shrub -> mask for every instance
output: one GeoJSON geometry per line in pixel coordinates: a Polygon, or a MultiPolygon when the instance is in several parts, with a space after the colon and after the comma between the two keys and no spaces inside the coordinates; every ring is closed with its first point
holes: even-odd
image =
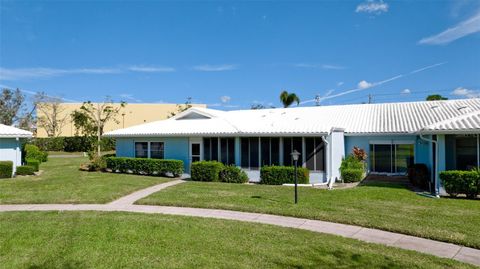
{"type": "Polygon", "coordinates": [[[80,166],[80,170],[89,171],[104,171],[107,167],[106,160],[107,159],[103,157],[93,156],[93,158],[87,163],[83,164],[80,166]]]}
{"type": "Polygon", "coordinates": [[[50,137],[46,138],[36,138],[31,142],[35,145],[41,150],[44,151],[64,151],[64,137],[50,137]]]}
{"type": "MultiPolygon", "coordinates": [[[[294,177],[295,173],[295,168],[292,166],[263,166],[260,170],[260,184],[276,185],[280,185],[288,183],[294,183],[295,179],[294,177]]],[[[309,183],[309,170],[302,167],[298,167],[297,170],[298,184],[305,184],[309,183]]]]}
{"type": "Polygon", "coordinates": [[[27,165],[23,165],[25,166],[17,166],[16,170],[16,174],[19,175],[34,175],[35,171],[35,167],[27,165]]]}
{"type": "Polygon", "coordinates": [[[25,159],[29,159],[29,160],[33,159],[37,160],[41,162],[46,162],[48,158],[48,153],[42,151],[36,146],[32,144],[26,144],[25,147],[25,159]]]}
{"type": "Polygon", "coordinates": [[[176,177],[180,176],[183,172],[183,161],[179,160],[157,159],[136,158],[118,157],[106,157],[105,160],[107,168],[112,170],[112,172],[129,173],[145,175],[149,175],[164,176],[170,174],[176,177]]]}
{"type": "Polygon", "coordinates": [[[440,177],[443,183],[445,189],[448,194],[454,197],[460,194],[465,194],[469,198],[475,198],[480,192],[479,188],[480,180],[480,174],[476,171],[444,171],[440,173],[440,177]]]}
{"type": "Polygon", "coordinates": [[[340,171],[341,171],[345,169],[357,169],[364,170],[364,162],[363,162],[355,157],[353,154],[348,155],[345,159],[343,159],[340,167],[340,171]]]}
{"type": "Polygon", "coordinates": [[[0,178],[10,178],[12,177],[13,169],[13,162],[11,161],[0,161],[0,178]]]}
{"type": "Polygon", "coordinates": [[[220,177],[220,182],[233,183],[244,183],[248,182],[248,177],[246,173],[242,169],[238,167],[233,165],[228,165],[230,166],[225,166],[220,172],[219,178],[220,177]]]}
{"type": "Polygon", "coordinates": [[[220,181],[220,173],[225,167],[222,163],[215,161],[198,161],[200,162],[196,162],[192,163],[191,168],[191,179],[195,181],[212,181],[216,182],[220,181]]]}
{"type": "Polygon", "coordinates": [[[428,168],[425,164],[419,163],[418,164],[414,164],[409,166],[408,169],[408,177],[410,182],[415,186],[420,187],[425,189],[428,188],[430,180],[430,175],[429,173],[428,168]]]}
{"type": "Polygon", "coordinates": [[[39,171],[40,161],[39,161],[35,159],[27,159],[26,161],[26,165],[29,166],[31,166],[34,170],[35,171],[39,171]]]}
{"type": "Polygon", "coordinates": [[[363,169],[354,169],[346,168],[348,169],[343,169],[341,172],[341,177],[344,183],[358,182],[361,181],[363,178],[364,173],[363,169]]]}

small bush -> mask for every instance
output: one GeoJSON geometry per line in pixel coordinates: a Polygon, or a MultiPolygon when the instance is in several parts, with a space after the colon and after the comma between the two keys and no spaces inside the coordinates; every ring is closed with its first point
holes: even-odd
{"type": "Polygon", "coordinates": [[[145,175],[165,176],[171,174],[176,177],[177,177],[183,174],[183,168],[184,166],[183,161],[179,160],[157,159],[137,158],[117,157],[106,157],[105,160],[107,168],[112,170],[112,172],[129,173],[145,175]]]}
{"type": "Polygon", "coordinates": [[[39,161],[35,159],[27,159],[26,161],[26,165],[29,166],[31,166],[34,170],[35,172],[39,171],[40,161],[39,161]]]}
{"type": "Polygon", "coordinates": [[[198,161],[200,162],[196,162],[192,163],[191,168],[191,179],[195,181],[212,181],[216,182],[220,181],[220,173],[225,167],[222,163],[215,161],[198,161]]]}
{"type": "Polygon", "coordinates": [[[81,165],[81,170],[90,171],[104,171],[107,167],[106,160],[107,159],[102,156],[103,157],[94,156],[89,162],[81,165]]]}
{"type": "Polygon", "coordinates": [[[346,169],[357,169],[364,170],[365,165],[364,162],[363,162],[357,158],[352,154],[350,154],[345,158],[343,159],[340,167],[340,171],[346,169]]]}
{"type": "Polygon", "coordinates": [[[220,180],[221,182],[232,183],[244,183],[248,182],[248,177],[246,173],[242,169],[238,167],[233,165],[228,165],[230,166],[225,166],[223,170],[220,171],[220,176],[219,174],[220,180]]]}
{"type": "MultiPolygon", "coordinates": [[[[280,185],[288,183],[294,183],[295,179],[295,168],[292,166],[263,166],[260,170],[260,184],[275,185],[280,185]]],[[[309,184],[309,170],[302,167],[297,167],[298,184],[309,184]]]]}
{"type": "Polygon", "coordinates": [[[475,198],[480,192],[479,188],[480,180],[480,173],[476,171],[444,171],[440,173],[440,178],[442,181],[445,189],[448,194],[454,197],[460,194],[465,194],[469,198],[475,198]]]}
{"type": "Polygon", "coordinates": [[[13,169],[13,162],[11,161],[0,161],[0,178],[10,178],[12,177],[13,169]]]}
{"type": "Polygon", "coordinates": [[[48,158],[48,153],[46,152],[41,151],[37,146],[30,144],[26,144],[25,147],[25,159],[29,159],[30,160],[34,159],[39,161],[42,162],[46,162],[48,158]]]}
{"type": "Polygon", "coordinates": [[[415,186],[426,189],[428,188],[430,180],[430,176],[427,165],[426,164],[418,163],[419,164],[414,164],[408,167],[408,177],[410,182],[415,186]]]}
{"type": "Polygon", "coordinates": [[[26,165],[22,166],[17,166],[16,170],[16,174],[19,175],[34,175],[35,173],[35,167],[29,166],[30,165],[26,165]]]}
{"type": "Polygon", "coordinates": [[[363,169],[352,169],[346,168],[348,169],[344,169],[341,171],[341,175],[343,182],[347,183],[358,182],[362,180],[363,178],[364,173],[363,169]]]}

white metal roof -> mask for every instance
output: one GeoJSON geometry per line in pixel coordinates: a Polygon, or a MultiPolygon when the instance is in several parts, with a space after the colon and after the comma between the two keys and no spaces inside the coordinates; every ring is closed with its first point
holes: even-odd
{"type": "MultiPolygon", "coordinates": [[[[192,108],[170,119],[149,123],[109,132],[106,136],[115,137],[158,136],[233,135],[239,136],[258,135],[316,135],[329,133],[332,128],[343,128],[346,135],[377,134],[402,134],[423,132],[427,127],[480,111],[480,99],[474,99],[394,103],[345,105],[249,110],[223,111],[205,108],[192,108]],[[191,116],[195,114],[200,116],[196,118],[191,116]]],[[[473,128],[480,128],[480,121],[470,120],[469,131],[473,128]]],[[[451,127],[455,129],[458,124],[451,127]]]]}
{"type": "Polygon", "coordinates": [[[474,112],[443,121],[435,123],[424,128],[421,132],[424,133],[480,133],[480,111],[474,111],[474,112]]]}
{"type": "Polygon", "coordinates": [[[18,137],[27,138],[32,137],[32,133],[21,129],[6,125],[0,124],[0,138],[14,138],[18,137]]]}

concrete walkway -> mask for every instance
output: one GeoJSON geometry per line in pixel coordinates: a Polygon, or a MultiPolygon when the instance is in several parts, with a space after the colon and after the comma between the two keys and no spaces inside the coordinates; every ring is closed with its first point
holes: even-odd
{"type": "Polygon", "coordinates": [[[480,266],[480,250],[443,242],[374,229],[322,221],[265,214],[212,209],[163,206],[133,205],[135,201],[167,187],[184,182],[183,180],[175,180],[138,191],[107,204],[34,204],[12,205],[0,205],[0,212],[17,211],[95,211],[128,212],[159,214],[165,214],[222,219],[259,223],[306,230],[322,233],[336,235],[353,239],[416,251],[440,257],[454,259],[463,262],[475,265],[480,266]]]}

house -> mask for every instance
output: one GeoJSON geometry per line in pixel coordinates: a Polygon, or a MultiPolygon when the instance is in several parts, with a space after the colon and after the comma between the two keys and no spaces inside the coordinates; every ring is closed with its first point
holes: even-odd
{"type": "Polygon", "coordinates": [[[191,163],[200,160],[217,160],[227,164],[233,164],[244,168],[252,181],[259,180],[259,167],[266,165],[292,165],[291,151],[296,150],[301,153],[300,165],[309,169],[311,173],[311,183],[325,183],[340,179],[339,169],[342,159],[356,146],[366,150],[368,157],[368,173],[397,174],[405,174],[409,165],[415,163],[425,163],[432,172],[432,181],[440,192],[441,186],[437,175],[440,171],[452,169],[469,169],[479,165],[480,103],[480,99],[455,100],[323,106],[252,110],[222,111],[205,108],[192,108],[167,120],[158,121],[109,132],[106,136],[116,138],[116,151],[118,156],[134,157],[179,159],[184,161],[187,172],[191,163]]]}
{"type": "MultiPolygon", "coordinates": [[[[186,104],[144,103],[129,103],[122,108],[120,103],[114,103],[112,106],[120,109],[119,113],[115,116],[114,121],[107,122],[104,128],[105,132],[128,127],[159,120],[166,119],[173,113],[177,112],[179,108],[184,108],[186,104]]],[[[42,138],[50,136],[42,121],[50,122],[54,108],[57,114],[57,125],[59,125],[56,136],[62,136],[66,137],[75,136],[77,131],[72,120],[70,115],[76,110],[79,110],[83,103],[59,103],[55,108],[49,103],[41,103],[37,105],[36,110],[38,121],[36,133],[36,137],[42,138]]],[[[206,107],[206,104],[189,104],[193,107],[206,107]]],[[[99,103],[92,103],[95,106],[99,103]]]]}
{"type": "Polygon", "coordinates": [[[21,148],[22,140],[33,137],[31,132],[20,129],[10,126],[0,124],[0,161],[13,161],[13,173],[17,172],[16,171],[16,167],[21,165],[22,159],[22,153],[21,148]]]}

